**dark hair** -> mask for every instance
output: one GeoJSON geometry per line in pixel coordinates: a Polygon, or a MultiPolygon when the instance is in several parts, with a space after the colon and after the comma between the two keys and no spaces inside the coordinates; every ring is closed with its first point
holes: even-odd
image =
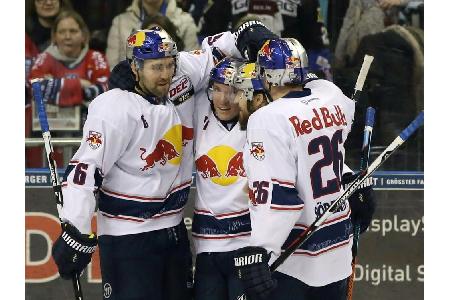
{"type": "MultiPolygon", "coordinates": [[[[35,20],[38,16],[37,15],[35,3],[36,0],[26,0],[25,5],[25,9],[26,31],[29,35],[33,30],[35,20]]],[[[59,0],[60,4],[60,12],[64,10],[72,10],[72,5],[70,1],[71,0],[59,0]]],[[[56,20],[56,15],[55,18],[56,20]]]]}
{"type": "Polygon", "coordinates": [[[153,24],[157,24],[169,34],[175,42],[177,46],[178,51],[183,51],[185,46],[183,41],[179,36],[177,33],[178,30],[176,26],[171,22],[169,18],[159,13],[155,14],[156,15],[146,17],[143,21],[141,27],[141,29],[152,29],[148,27],[153,24]]]}
{"type": "Polygon", "coordinates": [[[52,37],[54,36],[57,30],[57,27],[60,22],[64,19],[70,18],[74,19],[79,26],[83,34],[86,38],[86,43],[88,44],[90,36],[90,33],[88,27],[85,22],[83,18],[76,12],[72,10],[65,10],[60,12],[53,23],[51,33],[52,31],[52,37]]]}

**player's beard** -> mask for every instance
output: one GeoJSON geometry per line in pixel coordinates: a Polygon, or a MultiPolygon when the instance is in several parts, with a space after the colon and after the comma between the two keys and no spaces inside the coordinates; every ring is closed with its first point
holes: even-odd
{"type": "Polygon", "coordinates": [[[247,128],[249,117],[256,111],[260,108],[267,105],[268,104],[267,100],[266,95],[263,94],[264,99],[258,107],[255,107],[254,102],[252,101],[247,101],[246,104],[246,110],[240,110],[239,115],[239,119],[240,129],[245,131],[247,128]]]}

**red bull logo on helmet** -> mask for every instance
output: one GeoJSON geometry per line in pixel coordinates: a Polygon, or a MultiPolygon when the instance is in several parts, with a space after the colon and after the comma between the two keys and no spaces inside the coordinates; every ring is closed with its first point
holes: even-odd
{"type": "Polygon", "coordinates": [[[135,33],[128,37],[127,42],[129,47],[136,46],[142,46],[145,40],[145,32],[141,31],[139,31],[135,33]]]}
{"type": "Polygon", "coordinates": [[[247,177],[243,165],[243,156],[242,152],[239,152],[229,146],[221,145],[212,148],[206,153],[197,158],[195,162],[197,171],[201,178],[205,179],[209,179],[216,184],[226,186],[234,183],[241,177],[247,177]]]}
{"type": "Polygon", "coordinates": [[[271,59],[272,52],[273,50],[269,45],[270,41],[269,40],[264,43],[259,52],[259,55],[265,56],[267,59],[271,59]]]}
{"type": "MultiPolygon", "coordinates": [[[[145,163],[144,167],[140,168],[141,171],[145,171],[149,169],[153,168],[157,165],[164,166],[167,164],[178,165],[180,164],[182,159],[183,143],[184,138],[183,133],[183,126],[179,124],[169,129],[163,136],[156,144],[153,150],[149,154],[147,148],[142,148],[138,149],[141,151],[140,157],[145,163]]],[[[185,133],[186,135],[186,140],[190,139],[190,135],[185,133]]],[[[190,132],[189,130],[186,131],[190,132]]]]}

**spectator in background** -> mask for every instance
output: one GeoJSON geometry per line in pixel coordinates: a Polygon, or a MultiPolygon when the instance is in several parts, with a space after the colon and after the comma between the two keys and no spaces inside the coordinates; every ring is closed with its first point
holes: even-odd
{"type": "Polygon", "coordinates": [[[197,28],[190,14],[182,11],[176,4],[176,0],[133,0],[131,6],[123,13],[117,16],[113,19],[113,23],[109,32],[106,53],[111,68],[126,58],[126,40],[132,31],[141,28],[142,24],[146,16],[152,16],[159,13],[169,18],[178,29],[180,38],[183,40],[186,50],[191,50],[199,48],[197,36],[197,28]]]}
{"type": "Polygon", "coordinates": [[[69,0],[26,0],[26,32],[41,53],[49,46],[51,38],[51,28],[59,12],[73,8],[69,0]]]}
{"type": "Polygon", "coordinates": [[[141,29],[150,29],[156,26],[158,26],[165,30],[172,38],[176,44],[177,46],[178,51],[184,51],[185,49],[184,41],[180,38],[178,29],[171,20],[167,17],[159,13],[156,14],[148,17],[143,20],[141,29]]]}
{"type": "MultiPolygon", "coordinates": [[[[84,104],[87,101],[93,100],[96,96],[107,90],[107,83],[110,72],[108,64],[103,54],[89,49],[89,31],[82,17],[77,13],[73,11],[62,11],[53,23],[51,35],[52,37],[52,43],[43,53],[39,54],[32,68],[29,76],[30,80],[36,78],[43,78],[42,85],[44,101],[48,104],[55,105],[62,107],[71,107],[84,104]]],[[[62,157],[63,153],[62,149],[55,149],[57,164],[63,165],[62,157]]],[[[82,105],[82,115],[86,109],[82,105]]],[[[68,133],[62,133],[66,137],[68,133]]],[[[82,123],[83,117],[80,118],[82,123]]]]}
{"type": "Polygon", "coordinates": [[[215,0],[205,10],[204,16],[199,23],[200,31],[200,36],[208,36],[237,27],[244,16],[256,17],[268,27],[271,31],[284,37],[296,38],[304,47],[308,53],[310,71],[316,73],[319,77],[332,80],[331,72],[329,43],[326,28],[323,23],[323,19],[320,13],[320,6],[318,0],[304,0],[300,1],[282,0],[215,0]]]}
{"type": "Polygon", "coordinates": [[[52,29],[52,44],[42,53],[38,56],[34,65],[31,70],[30,79],[37,78],[45,78],[43,83],[44,93],[44,100],[49,104],[53,104],[61,106],[68,106],[81,105],[84,100],[91,100],[107,89],[107,81],[110,73],[108,64],[105,58],[101,53],[89,49],[88,45],[89,41],[89,31],[84,21],[80,15],[73,11],[64,11],[59,14],[54,23],[52,29]]]}
{"type": "Polygon", "coordinates": [[[363,37],[375,33],[380,32],[385,28],[384,19],[384,12],[377,0],[351,0],[344,19],[337,42],[335,52],[335,58],[334,67],[339,68],[347,66],[353,58],[360,42],[363,37]]]}
{"type": "MultiPolygon", "coordinates": [[[[31,87],[28,80],[31,69],[32,66],[36,57],[40,53],[36,46],[31,39],[28,34],[25,33],[25,137],[32,137],[32,124],[31,87]]],[[[33,168],[42,167],[43,162],[42,158],[42,147],[29,147],[25,149],[25,166],[29,168],[33,168]]]]}

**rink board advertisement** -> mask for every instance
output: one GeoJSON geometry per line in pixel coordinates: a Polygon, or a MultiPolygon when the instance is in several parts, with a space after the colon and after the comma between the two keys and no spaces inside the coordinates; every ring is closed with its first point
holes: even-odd
{"type": "MultiPolygon", "coordinates": [[[[356,269],[353,299],[375,299],[392,300],[405,299],[416,300],[423,299],[424,287],[424,242],[423,197],[424,177],[422,172],[377,172],[374,177],[376,194],[378,201],[377,211],[367,233],[363,234],[360,240],[358,263],[356,269]]],[[[51,243],[57,239],[60,229],[53,192],[50,186],[50,176],[45,169],[28,169],[25,176],[26,196],[26,231],[25,235],[26,291],[26,299],[34,300],[55,299],[73,299],[72,282],[61,279],[51,257],[51,243]]],[[[103,289],[101,285],[98,251],[93,255],[93,260],[81,278],[81,282],[85,299],[102,299],[103,289]]],[[[192,220],[194,186],[191,193],[186,212],[185,223],[190,231],[192,220]]],[[[95,231],[95,217],[93,223],[95,231]]]]}

